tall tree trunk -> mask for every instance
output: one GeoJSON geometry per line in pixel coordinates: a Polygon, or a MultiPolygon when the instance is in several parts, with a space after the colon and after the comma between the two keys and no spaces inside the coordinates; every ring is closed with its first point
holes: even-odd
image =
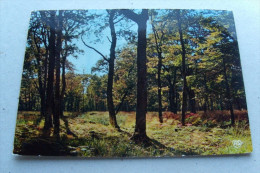
{"type": "Polygon", "coordinates": [[[178,102],[179,98],[179,92],[178,94],[177,90],[175,86],[175,105],[176,111],[175,109],[177,115],[177,113],[179,109],[180,111],[178,102]]]}
{"type": "Polygon", "coordinates": [[[214,109],[214,103],[212,97],[210,97],[210,110],[213,111],[214,109]]]}
{"type": "Polygon", "coordinates": [[[116,39],[116,34],[115,30],[114,21],[115,11],[113,10],[110,11],[109,20],[109,24],[111,32],[111,39],[112,37],[110,50],[109,69],[108,75],[107,90],[107,104],[109,112],[109,116],[110,124],[115,128],[120,129],[120,128],[117,123],[116,117],[114,104],[113,99],[113,86],[114,68],[115,52],[117,37],[116,39]]]}
{"type": "Polygon", "coordinates": [[[226,96],[228,100],[228,104],[231,116],[231,125],[234,125],[235,123],[235,118],[233,108],[231,94],[230,87],[228,81],[227,73],[226,68],[226,64],[224,56],[222,59],[223,65],[223,69],[225,81],[226,91],[226,96]]]}
{"type": "Polygon", "coordinates": [[[137,23],[138,27],[138,33],[137,54],[137,99],[136,116],[136,120],[135,131],[131,139],[138,141],[145,142],[148,138],[146,134],[146,123],[147,101],[147,69],[146,60],[147,62],[146,55],[146,43],[147,45],[146,36],[146,31],[148,16],[148,11],[147,9],[143,9],[140,15],[137,14],[130,10],[121,10],[122,13],[128,18],[132,20],[137,23]]]}
{"type": "Polygon", "coordinates": [[[185,44],[183,39],[183,35],[181,26],[182,24],[182,20],[180,14],[180,10],[177,10],[177,14],[178,28],[179,33],[180,37],[180,41],[182,49],[181,55],[182,53],[182,69],[183,85],[183,92],[182,109],[182,124],[184,127],[185,123],[185,116],[187,108],[187,88],[186,71],[186,55],[185,44]]]}
{"type": "Polygon", "coordinates": [[[60,56],[62,44],[62,11],[59,11],[57,25],[57,30],[56,28],[57,35],[56,52],[56,75],[55,90],[55,94],[54,105],[55,105],[53,121],[54,125],[54,137],[55,135],[58,139],[59,138],[60,124],[60,97],[60,60],[60,56]]]}
{"type": "Polygon", "coordinates": [[[42,89],[41,104],[41,113],[43,116],[41,117],[45,117],[46,115],[46,89],[47,83],[48,67],[48,61],[49,51],[46,43],[43,44],[45,44],[46,54],[45,52],[44,67],[43,83],[42,89]]]}
{"type": "MultiPolygon", "coordinates": [[[[65,65],[67,54],[65,54],[62,58],[62,87],[60,99],[60,115],[61,117],[65,116],[63,114],[64,109],[65,109],[64,97],[66,88],[66,82],[65,69],[65,65]]],[[[65,47],[67,46],[66,39],[65,41],[65,47]]]]}
{"type": "MultiPolygon", "coordinates": [[[[117,123],[116,116],[115,108],[113,100],[113,85],[114,69],[115,53],[116,43],[116,39],[117,41],[116,35],[114,23],[114,19],[116,11],[114,10],[107,10],[107,11],[109,14],[109,24],[111,32],[111,38],[112,38],[110,50],[110,57],[109,59],[107,58],[100,52],[94,48],[86,44],[82,38],[81,38],[84,45],[91,49],[92,49],[102,56],[104,60],[108,62],[109,66],[108,73],[107,92],[107,105],[109,112],[109,117],[110,123],[111,125],[119,130],[120,130],[120,128],[117,123]]],[[[96,110],[98,110],[98,104],[96,104],[95,107],[96,110]]],[[[101,105],[102,107],[103,109],[103,105],[101,105]]]]}
{"type": "Polygon", "coordinates": [[[169,89],[169,97],[170,107],[170,111],[176,114],[177,114],[177,102],[175,101],[176,99],[176,90],[175,92],[176,88],[175,86],[176,82],[176,73],[177,69],[175,68],[174,67],[173,78],[173,82],[171,82],[171,78],[170,76],[168,77],[169,89]]]}
{"type": "Polygon", "coordinates": [[[162,94],[161,87],[162,89],[161,82],[161,76],[162,60],[162,52],[158,52],[158,81],[157,79],[158,87],[158,107],[159,119],[160,123],[163,123],[162,110],[162,94]]]}
{"type": "Polygon", "coordinates": [[[47,95],[46,102],[46,113],[44,127],[44,131],[46,135],[49,135],[50,133],[50,127],[52,127],[52,117],[53,111],[52,107],[53,103],[53,87],[54,77],[55,59],[55,11],[52,11],[50,12],[51,14],[49,23],[50,27],[50,31],[49,50],[49,58],[48,75],[47,88],[46,97],[47,95]]]}
{"type": "Polygon", "coordinates": [[[170,76],[168,79],[169,87],[169,100],[170,106],[169,104],[170,111],[174,113],[174,90],[173,83],[172,85],[170,78],[169,80],[170,76]]]}
{"type": "Polygon", "coordinates": [[[204,83],[203,81],[205,90],[204,96],[204,100],[205,100],[203,108],[204,108],[204,112],[205,114],[208,109],[208,93],[207,78],[205,73],[204,76],[204,83]]]}
{"type": "MultiPolygon", "coordinates": [[[[162,95],[161,86],[162,88],[161,83],[161,77],[162,61],[162,53],[161,44],[159,44],[159,40],[161,42],[160,38],[158,38],[158,34],[153,23],[153,20],[151,19],[152,26],[155,40],[157,53],[158,55],[158,60],[157,75],[158,79],[157,77],[158,93],[158,109],[159,119],[160,123],[163,123],[162,110],[162,95]]],[[[151,17],[152,19],[152,16],[151,17]]]]}
{"type": "Polygon", "coordinates": [[[189,111],[192,113],[196,113],[196,108],[195,93],[193,89],[192,91],[191,87],[188,91],[189,91],[188,95],[189,93],[189,101],[191,110],[189,111]]]}
{"type": "Polygon", "coordinates": [[[148,10],[142,10],[142,13],[140,17],[140,22],[138,22],[138,34],[137,55],[137,79],[138,77],[137,84],[137,100],[136,117],[136,121],[135,132],[132,138],[138,140],[144,140],[144,138],[147,138],[146,131],[146,121],[147,101],[147,79],[146,50],[146,42],[147,44],[146,37],[146,25],[148,18],[148,10]]]}
{"type": "Polygon", "coordinates": [[[219,100],[220,110],[223,111],[224,110],[223,105],[223,101],[222,94],[219,95],[219,100]]]}

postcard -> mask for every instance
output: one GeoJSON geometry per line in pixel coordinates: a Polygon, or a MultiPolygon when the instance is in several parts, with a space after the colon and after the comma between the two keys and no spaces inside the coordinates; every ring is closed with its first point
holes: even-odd
{"type": "Polygon", "coordinates": [[[152,9],[105,9],[103,10],[64,10],[32,11],[30,19],[25,52],[13,152],[20,155],[63,156],[71,156],[100,158],[137,157],[169,157],[182,156],[242,154],[252,152],[252,145],[244,86],[234,19],[232,11],[216,10],[152,9]]]}

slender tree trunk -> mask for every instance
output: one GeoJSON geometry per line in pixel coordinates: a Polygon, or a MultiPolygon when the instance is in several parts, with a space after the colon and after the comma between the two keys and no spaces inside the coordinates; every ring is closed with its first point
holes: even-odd
{"type": "Polygon", "coordinates": [[[221,112],[223,109],[223,101],[222,96],[223,95],[219,94],[219,105],[221,112]]]}
{"type": "Polygon", "coordinates": [[[205,114],[208,109],[208,93],[207,78],[205,73],[204,75],[204,89],[205,87],[204,100],[205,100],[203,108],[204,108],[204,113],[205,111],[205,114]]]}
{"type": "Polygon", "coordinates": [[[45,117],[46,115],[46,88],[47,82],[48,68],[47,64],[48,66],[48,58],[49,52],[47,46],[45,47],[46,51],[44,62],[44,68],[43,83],[42,91],[41,102],[41,111],[43,116],[41,117],[45,117]]]}
{"type": "Polygon", "coordinates": [[[60,99],[61,106],[60,107],[60,116],[62,117],[64,116],[63,113],[65,107],[64,98],[66,87],[66,83],[65,68],[66,56],[67,55],[63,56],[62,61],[62,87],[60,99]]]}
{"type": "Polygon", "coordinates": [[[114,68],[115,52],[117,37],[116,39],[116,34],[115,30],[114,21],[115,11],[111,9],[109,19],[109,24],[111,32],[111,37],[112,37],[110,50],[109,69],[108,75],[107,90],[107,104],[109,112],[109,116],[110,124],[115,128],[120,129],[120,128],[117,123],[116,117],[114,104],[113,99],[113,86],[114,68]]]}
{"type": "Polygon", "coordinates": [[[176,93],[175,89],[176,90],[175,86],[176,82],[176,73],[177,69],[175,68],[174,67],[173,82],[172,84],[170,75],[168,78],[169,88],[169,97],[170,107],[170,111],[176,114],[177,114],[177,104],[176,97],[176,93]]]}
{"type": "Polygon", "coordinates": [[[210,97],[210,110],[213,111],[214,109],[214,103],[212,97],[210,97]]]}
{"type": "Polygon", "coordinates": [[[162,94],[161,87],[162,89],[161,82],[161,76],[162,60],[162,56],[161,54],[163,53],[159,52],[158,53],[158,81],[157,79],[158,87],[158,107],[159,119],[160,123],[163,123],[162,110],[162,94]]]}
{"type": "Polygon", "coordinates": [[[241,111],[242,109],[240,98],[235,98],[237,107],[237,109],[241,111]]]}
{"type": "Polygon", "coordinates": [[[45,117],[45,113],[46,114],[45,112],[46,108],[45,102],[46,104],[45,97],[45,91],[43,87],[42,79],[42,75],[41,70],[42,70],[39,64],[41,62],[38,61],[38,65],[39,65],[38,70],[38,79],[39,87],[38,91],[39,89],[40,99],[41,106],[40,113],[41,117],[45,117]]]}
{"type": "Polygon", "coordinates": [[[231,116],[231,125],[234,125],[235,123],[235,118],[233,108],[231,94],[230,87],[228,81],[227,73],[226,68],[226,64],[224,56],[222,59],[223,63],[224,76],[225,80],[226,91],[226,95],[228,100],[228,104],[231,116]]]}
{"type": "Polygon", "coordinates": [[[170,106],[169,104],[170,110],[170,111],[174,113],[174,88],[172,84],[170,79],[168,79],[169,87],[169,100],[170,106]]]}
{"type": "Polygon", "coordinates": [[[55,94],[54,105],[55,105],[53,121],[54,125],[54,135],[58,138],[59,138],[60,124],[60,103],[61,105],[60,98],[61,98],[60,93],[60,56],[62,44],[62,11],[59,11],[57,25],[57,30],[56,28],[57,35],[56,52],[56,77],[55,90],[55,94]]]}
{"type": "MultiPolygon", "coordinates": [[[[158,60],[157,75],[158,79],[157,77],[158,93],[158,109],[159,119],[160,123],[163,123],[162,110],[162,101],[161,84],[161,76],[162,60],[162,51],[161,46],[158,41],[159,41],[158,34],[153,24],[153,20],[151,19],[152,26],[155,40],[157,53],[158,55],[158,60]]],[[[151,17],[152,19],[152,16],[151,17]]]]}
{"type": "Polygon", "coordinates": [[[195,95],[194,90],[190,89],[188,90],[189,92],[189,96],[190,108],[191,108],[190,112],[195,113],[196,113],[196,106],[195,95]]]}
{"type": "Polygon", "coordinates": [[[177,93],[178,95],[176,88],[176,80],[177,74],[176,76],[177,70],[177,68],[175,68],[174,71],[173,86],[173,100],[174,108],[173,113],[177,114],[178,107],[177,103],[178,105],[177,100],[177,93]]]}
{"type": "Polygon", "coordinates": [[[181,29],[182,22],[180,14],[180,10],[177,10],[177,14],[178,28],[179,33],[180,37],[180,41],[182,49],[182,69],[183,85],[183,92],[182,109],[182,124],[184,127],[185,123],[185,116],[187,108],[187,89],[186,72],[186,62],[185,64],[186,58],[186,53],[185,46],[183,38],[182,27],[181,29]]]}
{"type": "Polygon", "coordinates": [[[55,58],[55,11],[51,11],[50,24],[50,31],[49,50],[49,59],[48,74],[47,89],[46,96],[47,94],[46,103],[46,113],[44,127],[45,134],[48,135],[50,134],[50,127],[52,127],[52,117],[53,111],[52,107],[53,101],[53,88],[54,76],[55,58]]]}
{"type": "Polygon", "coordinates": [[[179,107],[178,101],[179,99],[179,94],[176,89],[175,87],[175,100],[176,114],[178,114],[176,113],[180,110],[179,107]]]}

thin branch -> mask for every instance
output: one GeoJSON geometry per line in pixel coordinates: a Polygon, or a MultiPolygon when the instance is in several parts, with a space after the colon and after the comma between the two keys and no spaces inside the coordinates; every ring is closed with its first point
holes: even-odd
{"type": "Polygon", "coordinates": [[[157,38],[159,37],[157,32],[153,23],[153,20],[151,16],[152,31],[153,30],[155,41],[157,52],[158,54],[162,52],[161,51],[158,44],[157,38]]]}
{"type": "Polygon", "coordinates": [[[113,42],[109,39],[108,35],[107,38],[110,43],[111,43],[113,42]]]}
{"type": "Polygon", "coordinates": [[[97,53],[103,57],[103,59],[107,61],[108,63],[109,61],[103,54],[93,47],[90,46],[85,43],[82,37],[82,36],[81,34],[81,39],[84,45],[89,48],[93,50],[97,53]]]}
{"type": "Polygon", "coordinates": [[[126,17],[124,15],[122,18],[115,22],[113,23],[115,24],[119,23],[121,21],[126,17]]]}

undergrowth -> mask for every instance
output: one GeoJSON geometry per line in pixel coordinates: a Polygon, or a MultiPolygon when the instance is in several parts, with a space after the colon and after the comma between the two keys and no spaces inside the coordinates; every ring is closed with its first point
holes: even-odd
{"type": "MultiPolygon", "coordinates": [[[[147,112],[147,134],[154,143],[148,146],[134,143],[130,138],[134,131],[135,119],[135,112],[119,112],[117,116],[117,120],[122,132],[119,132],[109,125],[109,117],[108,112],[90,112],[76,115],[65,112],[65,115],[68,119],[70,129],[77,137],[67,134],[66,133],[64,122],[61,119],[61,137],[59,144],[65,147],[62,154],[79,156],[90,157],[139,157],[162,156],[195,155],[217,155],[224,154],[247,153],[252,152],[252,144],[248,122],[245,118],[245,112],[234,112],[242,114],[234,126],[227,126],[231,123],[227,117],[221,124],[218,119],[214,117],[211,111],[211,117],[206,117],[202,113],[186,115],[186,126],[180,126],[180,115],[164,112],[164,123],[159,123],[157,112],[147,112]]],[[[14,153],[20,154],[25,152],[23,146],[36,139],[39,141],[46,141],[46,139],[42,139],[41,134],[44,122],[43,118],[37,125],[36,120],[40,113],[34,112],[20,112],[18,116],[14,145],[14,153]]],[[[37,145],[41,145],[38,141],[37,145]]],[[[219,115],[214,116],[219,118],[219,115]]]]}

